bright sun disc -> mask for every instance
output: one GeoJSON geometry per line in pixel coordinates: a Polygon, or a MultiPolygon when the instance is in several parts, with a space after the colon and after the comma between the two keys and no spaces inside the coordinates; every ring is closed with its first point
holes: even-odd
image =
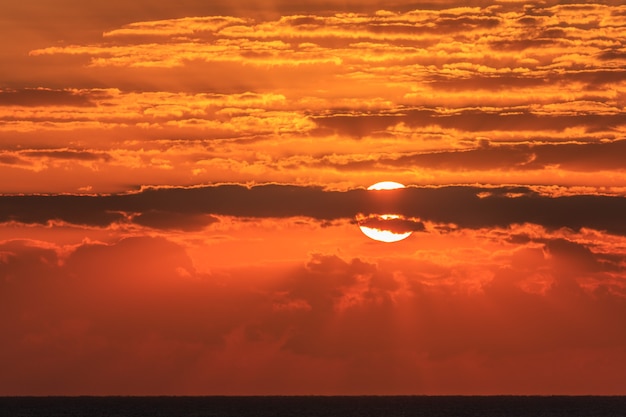
{"type": "MultiPolygon", "coordinates": [[[[400,241],[405,239],[411,235],[411,231],[399,233],[394,232],[390,230],[386,230],[377,228],[369,227],[362,224],[366,222],[366,218],[359,220],[359,227],[363,234],[372,239],[375,240],[388,243],[400,241]]],[[[372,185],[367,189],[372,191],[381,190],[391,190],[405,188],[403,184],[391,181],[383,181],[372,185]]],[[[401,216],[394,214],[383,214],[376,216],[372,216],[384,221],[400,219],[401,216]]]]}
{"type": "Polygon", "coordinates": [[[367,188],[369,190],[390,190],[404,188],[406,187],[402,184],[397,182],[389,181],[382,181],[384,182],[379,182],[375,184],[374,184],[367,188]]]}

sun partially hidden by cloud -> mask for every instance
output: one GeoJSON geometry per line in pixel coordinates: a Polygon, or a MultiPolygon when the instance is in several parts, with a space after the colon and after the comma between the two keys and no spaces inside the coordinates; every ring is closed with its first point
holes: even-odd
{"type": "Polygon", "coordinates": [[[480,0],[469,5],[452,0],[420,5],[402,0],[302,2],[213,1],[88,3],[69,0],[57,5],[38,0],[7,6],[0,18],[0,261],[0,395],[377,394],[625,394],[626,356],[626,98],[626,7],[617,1],[577,4],[480,0]],[[366,238],[358,226],[408,238],[389,245],[366,238]],[[407,185],[384,191],[366,190],[379,180],[407,185]]]}

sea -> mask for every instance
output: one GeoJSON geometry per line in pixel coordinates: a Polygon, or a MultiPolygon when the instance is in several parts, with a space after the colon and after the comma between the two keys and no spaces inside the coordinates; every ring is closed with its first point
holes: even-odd
{"type": "Polygon", "coordinates": [[[251,396],[241,397],[233,396],[173,397],[164,396],[160,397],[0,397],[0,417],[144,417],[336,417],[393,417],[397,416],[416,417],[531,417],[626,417],[626,396],[251,396]]]}

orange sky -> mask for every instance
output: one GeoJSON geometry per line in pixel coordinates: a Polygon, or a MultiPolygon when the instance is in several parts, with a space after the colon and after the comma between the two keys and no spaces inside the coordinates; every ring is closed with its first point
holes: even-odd
{"type": "Polygon", "coordinates": [[[568,5],[563,2],[476,1],[471,4],[450,0],[417,4],[404,0],[384,1],[110,1],[100,4],[70,0],[36,0],[3,5],[0,17],[0,254],[0,395],[321,394],[626,394],[626,8],[617,1],[568,5]],[[356,218],[373,213],[396,213],[405,217],[394,226],[414,233],[402,242],[382,244],[361,234],[356,218]],[[407,189],[372,193],[365,188],[383,179],[407,184],[407,189]]]}

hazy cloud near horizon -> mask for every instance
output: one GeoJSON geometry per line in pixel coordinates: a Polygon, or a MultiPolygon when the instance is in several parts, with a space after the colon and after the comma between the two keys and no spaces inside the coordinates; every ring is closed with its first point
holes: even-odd
{"type": "Polygon", "coordinates": [[[207,274],[198,272],[182,246],[162,238],[135,237],[111,244],[85,243],[62,259],[55,250],[21,242],[1,242],[0,325],[5,342],[0,345],[4,366],[0,389],[4,394],[136,394],[269,393],[302,394],[307,389],[322,393],[378,393],[457,392],[446,383],[452,379],[486,392],[529,392],[564,389],[560,377],[571,374],[581,358],[596,364],[588,370],[586,381],[572,385],[582,392],[617,392],[621,376],[614,371],[625,367],[626,334],[617,319],[626,315],[626,294],[611,274],[617,271],[600,256],[575,243],[560,239],[546,241],[543,248],[524,247],[491,265],[484,262],[479,270],[468,265],[437,265],[423,259],[369,260],[317,253],[297,263],[257,266],[254,271],[234,266],[207,274]],[[469,369],[482,373],[477,383],[469,369]],[[537,356],[550,359],[549,365],[536,360],[537,356]],[[298,383],[304,371],[309,384],[298,383]],[[515,369],[515,383],[506,377],[515,369]],[[382,392],[374,380],[387,384],[382,392]],[[66,383],[58,385],[60,374],[66,383]],[[282,378],[269,378],[279,372],[282,378]]]}

